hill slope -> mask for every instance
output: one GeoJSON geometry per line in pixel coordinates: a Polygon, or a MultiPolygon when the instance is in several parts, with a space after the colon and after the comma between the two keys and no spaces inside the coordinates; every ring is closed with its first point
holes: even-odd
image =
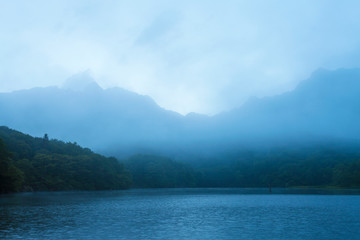
{"type": "Polygon", "coordinates": [[[107,158],[98,154],[93,153],[90,149],[83,148],[75,143],[67,143],[56,140],[49,140],[46,134],[43,138],[34,138],[17,131],[4,127],[0,127],[0,137],[3,141],[5,145],[0,144],[0,161],[2,165],[0,178],[7,178],[0,192],[5,192],[23,190],[33,190],[37,191],[54,190],[90,190],[113,189],[121,189],[128,188],[131,184],[130,176],[123,166],[114,158],[107,158]]]}

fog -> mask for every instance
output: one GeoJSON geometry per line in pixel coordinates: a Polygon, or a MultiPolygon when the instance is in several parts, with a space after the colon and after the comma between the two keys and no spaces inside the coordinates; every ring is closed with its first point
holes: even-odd
{"type": "Polygon", "coordinates": [[[360,20],[358,16],[359,2],[354,0],[344,1],[321,0],[317,1],[225,1],[168,1],[158,0],[152,1],[138,0],[129,2],[123,1],[48,1],[40,0],[32,1],[21,0],[17,1],[0,1],[0,27],[1,31],[0,44],[0,93],[37,87],[62,86],[65,79],[87,70],[102,88],[120,87],[132,92],[150,96],[160,107],[184,114],[193,112],[213,115],[225,111],[240,107],[251,97],[273,96],[294,89],[300,81],[306,79],[319,68],[334,70],[340,68],[354,68],[359,67],[360,20]]]}
{"type": "Polygon", "coordinates": [[[86,72],[73,76],[66,81],[61,88],[57,87],[37,88],[0,94],[0,114],[1,124],[29,134],[41,137],[46,133],[52,138],[74,142],[103,153],[123,157],[138,153],[164,154],[174,156],[210,156],[224,151],[284,145],[308,145],[319,142],[358,141],[360,134],[360,69],[341,69],[334,71],[320,69],[312,74],[310,78],[303,81],[292,91],[270,97],[249,99],[242,107],[218,114],[212,117],[194,113],[184,116],[178,113],[160,108],[152,98],[119,88],[102,89],[86,72]]]}
{"type": "Polygon", "coordinates": [[[151,3],[144,1],[125,2],[111,1],[102,2],[66,1],[2,2],[0,9],[1,43],[0,66],[0,124],[39,137],[47,133],[51,138],[74,142],[108,155],[127,156],[137,153],[150,153],[177,156],[212,155],[216,152],[287,144],[292,145],[328,141],[357,141],[359,137],[360,104],[359,61],[360,23],[357,10],[360,4],[356,1],[337,2],[333,1],[304,1],[297,3],[278,1],[229,1],[225,3],[198,1],[167,2],[158,0],[151,3]]]}
{"type": "Polygon", "coordinates": [[[108,0],[32,0],[0,1],[0,210],[11,217],[0,218],[0,239],[24,236],[43,239],[72,238],[95,239],[122,238],[146,239],[192,238],[234,239],[247,235],[252,239],[282,239],[286,236],[314,239],[336,236],[340,239],[357,239],[360,233],[358,217],[360,185],[360,1],[312,0],[291,1],[281,0],[240,0],[212,1],[136,0],[130,1],[108,0]],[[335,196],[339,196],[336,201],[325,204],[335,196]],[[244,212],[252,214],[244,220],[244,212]],[[259,219],[271,219],[259,224],[259,219]]]}

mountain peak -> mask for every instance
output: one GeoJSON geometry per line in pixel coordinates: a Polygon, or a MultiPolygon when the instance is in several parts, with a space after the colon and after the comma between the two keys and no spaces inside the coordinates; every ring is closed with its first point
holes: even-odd
{"type": "Polygon", "coordinates": [[[89,71],[89,70],[83,72],[75,74],[68,78],[64,83],[62,87],[64,89],[66,89],[74,91],[96,90],[102,89],[101,88],[95,81],[92,77],[89,71]]]}

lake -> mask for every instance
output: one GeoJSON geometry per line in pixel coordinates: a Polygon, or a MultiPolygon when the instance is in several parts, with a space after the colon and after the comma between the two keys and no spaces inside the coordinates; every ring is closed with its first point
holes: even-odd
{"type": "Polygon", "coordinates": [[[0,195],[0,239],[218,239],[310,239],[314,240],[349,239],[360,239],[360,198],[359,191],[353,190],[343,191],[339,190],[273,189],[273,193],[268,193],[268,189],[155,189],[149,190],[108,191],[90,192],[57,192],[23,193],[4,195],[0,195]]]}

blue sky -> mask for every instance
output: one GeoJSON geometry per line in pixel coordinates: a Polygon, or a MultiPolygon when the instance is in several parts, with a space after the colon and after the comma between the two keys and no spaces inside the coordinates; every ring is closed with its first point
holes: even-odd
{"type": "Polygon", "coordinates": [[[118,86],[142,94],[149,95],[162,107],[183,113],[194,112],[212,114],[240,106],[251,96],[261,97],[274,95],[293,89],[299,81],[307,78],[315,70],[319,68],[331,69],[360,67],[360,19],[358,15],[360,1],[333,1],[329,0],[295,1],[231,1],[159,1],[122,1],[118,0],[92,1],[69,1],[65,0],[41,1],[0,0],[0,91],[3,92],[40,86],[62,85],[68,77],[88,70],[102,88],[118,86]]]}

